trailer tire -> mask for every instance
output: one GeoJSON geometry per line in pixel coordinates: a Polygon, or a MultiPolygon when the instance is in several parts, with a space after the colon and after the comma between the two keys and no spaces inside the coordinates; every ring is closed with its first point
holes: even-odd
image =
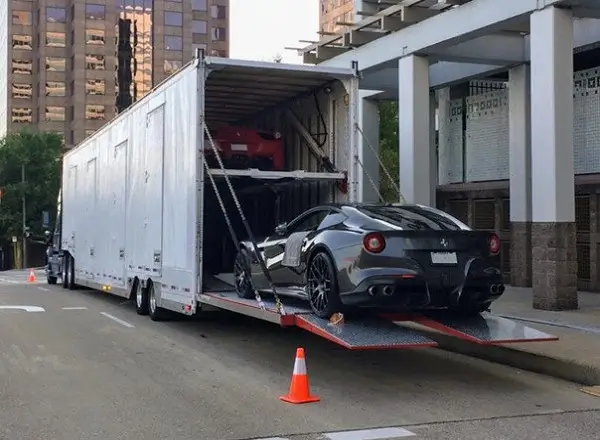
{"type": "Polygon", "coordinates": [[[68,289],[70,290],[74,290],[77,288],[77,284],[75,282],[75,259],[71,256],[69,254],[69,280],[68,289]]]}
{"type": "Polygon", "coordinates": [[[134,284],[133,300],[134,299],[136,307],[136,313],[143,316],[148,315],[149,311],[148,289],[143,287],[143,283],[138,278],[134,284]]]}
{"type": "Polygon", "coordinates": [[[69,272],[69,255],[70,254],[66,253],[63,255],[62,268],[62,288],[67,289],[69,288],[69,277],[70,279],[69,272]]]}
{"type": "Polygon", "coordinates": [[[251,299],[255,297],[255,294],[252,287],[252,283],[249,282],[250,272],[250,257],[246,249],[242,248],[236,256],[234,263],[234,282],[237,295],[241,298],[246,299],[251,299]]]}
{"type": "Polygon", "coordinates": [[[151,320],[156,322],[165,320],[167,316],[167,311],[164,309],[158,306],[157,302],[156,293],[154,286],[154,283],[148,279],[145,290],[148,298],[149,309],[149,313],[151,320]]]}

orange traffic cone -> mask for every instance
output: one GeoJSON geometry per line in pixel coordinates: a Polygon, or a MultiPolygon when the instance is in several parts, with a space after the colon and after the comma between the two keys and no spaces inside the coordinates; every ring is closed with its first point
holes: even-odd
{"type": "Polygon", "coordinates": [[[297,348],[295,363],[290,388],[288,395],[280,396],[280,400],[290,403],[297,404],[317,402],[321,399],[310,394],[308,376],[306,366],[304,348],[297,348]]]}
{"type": "Polygon", "coordinates": [[[33,269],[30,269],[28,280],[29,283],[33,283],[37,281],[36,280],[35,274],[33,269]]]}

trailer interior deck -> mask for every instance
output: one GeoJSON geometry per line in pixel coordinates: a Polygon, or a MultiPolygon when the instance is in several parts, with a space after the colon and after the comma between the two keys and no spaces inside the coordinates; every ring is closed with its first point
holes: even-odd
{"type": "Polygon", "coordinates": [[[351,350],[395,349],[427,347],[434,347],[438,345],[434,340],[424,335],[419,329],[431,330],[482,345],[496,345],[512,343],[555,341],[557,337],[526,326],[520,323],[485,313],[477,317],[467,318],[451,316],[443,312],[416,314],[389,314],[345,321],[339,324],[333,324],[329,321],[316,317],[306,303],[296,299],[281,297],[286,315],[277,314],[274,298],[267,293],[260,293],[266,310],[262,310],[256,300],[239,298],[230,280],[231,274],[222,274],[217,277],[206,276],[204,283],[204,291],[200,296],[200,301],[209,305],[275,323],[285,327],[296,326],[351,350]]]}

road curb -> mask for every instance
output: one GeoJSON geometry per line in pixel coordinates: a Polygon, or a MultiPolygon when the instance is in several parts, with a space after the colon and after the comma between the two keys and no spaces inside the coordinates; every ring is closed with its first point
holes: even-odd
{"type": "MultiPolygon", "coordinates": [[[[525,370],[534,372],[588,386],[600,384],[600,366],[589,365],[575,360],[556,358],[507,346],[483,345],[440,334],[427,334],[439,344],[438,348],[444,350],[525,370]]],[[[550,344],[553,342],[539,342],[539,344],[550,344]]]]}

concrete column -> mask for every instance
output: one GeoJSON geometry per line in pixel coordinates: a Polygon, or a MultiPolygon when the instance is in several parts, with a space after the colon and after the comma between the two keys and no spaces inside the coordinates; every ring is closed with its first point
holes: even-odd
{"type": "Polygon", "coordinates": [[[561,310],[578,308],[576,237],[574,201],[573,130],[573,15],[569,10],[550,7],[531,14],[531,78],[532,194],[532,256],[534,309],[561,310]]]}
{"type": "Polygon", "coordinates": [[[430,128],[429,126],[430,140],[429,154],[430,160],[430,203],[432,207],[436,207],[437,201],[437,188],[439,180],[438,177],[438,154],[436,140],[436,131],[438,130],[437,115],[437,100],[435,91],[429,91],[429,110],[430,114],[429,119],[430,128]]]}
{"type": "Polygon", "coordinates": [[[411,55],[399,60],[399,135],[399,173],[400,189],[402,194],[408,203],[416,203],[431,205],[432,183],[432,175],[435,171],[431,165],[430,118],[429,63],[427,58],[411,55]]]}
{"type": "Polygon", "coordinates": [[[519,287],[530,287],[532,274],[531,248],[531,130],[530,69],[528,65],[522,65],[509,70],[509,158],[510,180],[510,214],[511,230],[510,253],[511,264],[510,275],[511,285],[519,287]]]}
{"type": "Polygon", "coordinates": [[[359,133],[358,146],[358,154],[364,168],[358,170],[358,201],[365,202],[380,202],[379,197],[377,192],[380,188],[380,168],[378,159],[380,138],[380,117],[379,113],[378,102],[368,98],[376,92],[361,90],[358,112],[358,119],[361,129],[365,135],[366,139],[359,133]],[[372,179],[376,187],[375,189],[368,177],[372,179]]]}

